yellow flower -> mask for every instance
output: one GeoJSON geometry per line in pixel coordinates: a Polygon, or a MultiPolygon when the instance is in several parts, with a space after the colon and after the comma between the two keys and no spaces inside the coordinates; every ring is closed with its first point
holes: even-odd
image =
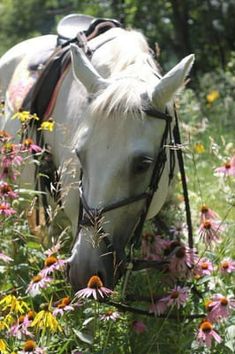
{"type": "Polygon", "coordinates": [[[0,339],[0,353],[4,354],[8,352],[7,349],[7,344],[5,340],[4,339],[0,339]]]}
{"type": "Polygon", "coordinates": [[[51,132],[54,130],[55,121],[54,123],[53,118],[52,120],[51,118],[47,121],[42,122],[40,127],[39,130],[43,130],[51,132]]]}
{"type": "Polygon", "coordinates": [[[39,118],[36,114],[32,114],[28,111],[20,111],[19,109],[19,111],[15,113],[12,117],[12,119],[18,119],[21,123],[25,123],[25,122],[33,119],[35,120],[39,120],[39,118]]]}
{"type": "Polygon", "coordinates": [[[6,316],[3,317],[5,318],[1,317],[0,322],[0,331],[1,331],[5,329],[9,329],[10,325],[12,325],[15,320],[12,316],[11,314],[7,314],[6,316]]]}
{"type": "Polygon", "coordinates": [[[194,146],[194,150],[197,154],[201,154],[205,152],[205,148],[203,144],[199,143],[196,143],[194,146]]]}
{"type": "Polygon", "coordinates": [[[48,310],[41,310],[35,317],[35,318],[31,324],[31,327],[35,327],[34,326],[38,329],[44,329],[48,328],[49,329],[53,332],[56,332],[57,330],[62,331],[62,329],[55,316],[48,310]]]}
{"type": "Polygon", "coordinates": [[[22,313],[29,309],[28,305],[22,300],[21,299],[17,299],[14,295],[8,295],[6,296],[0,300],[0,308],[1,306],[3,311],[4,311],[8,309],[10,313],[11,312],[22,313]]]}
{"type": "Polygon", "coordinates": [[[220,96],[220,95],[218,90],[212,90],[206,97],[208,103],[210,103],[210,104],[217,100],[220,96]]]}

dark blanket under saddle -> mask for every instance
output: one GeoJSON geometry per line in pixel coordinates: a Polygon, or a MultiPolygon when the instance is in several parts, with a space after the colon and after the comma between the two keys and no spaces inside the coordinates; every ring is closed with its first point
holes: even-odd
{"type": "Polygon", "coordinates": [[[32,113],[36,113],[42,122],[55,88],[62,74],[71,61],[69,50],[69,44],[73,42],[78,44],[82,48],[84,43],[81,43],[81,39],[88,41],[96,37],[114,27],[121,27],[121,25],[118,21],[111,19],[97,19],[90,16],[75,14],[67,16],[60,21],[57,28],[58,34],[57,47],[46,49],[42,56],[36,59],[34,57],[29,64],[29,70],[35,71],[40,70],[40,76],[25,98],[22,105],[22,109],[30,111],[32,113]]]}

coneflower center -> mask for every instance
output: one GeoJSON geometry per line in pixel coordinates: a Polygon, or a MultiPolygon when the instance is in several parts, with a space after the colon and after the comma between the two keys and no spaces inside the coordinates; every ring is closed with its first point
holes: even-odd
{"type": "Polygon", "coordinates": [[[230,169],[231,167],[231,163],[230,162],[226,162],[224,165],[224,166],[226,169],[230,169]]]}
{"type": "Polygon", "coordinates": [[[209,268],[209,264],[207,262],[203,262],[201,263],[201,267],[203,270],[207,270],[209,268]]]}
{"type": "Polygon", "coordinates": [[[25,316],[23,315],[21,315],[18,320],[19,324],[22,324],[24,321],[25,316]]]}
{"type": "Polygon", "coordinates": [[[206,213],[209,211],[209,207],[208,209],[207,205],[203,205],[201,208],[201,213],[205,214],[206,213]]]}
{"type": "Polygon", "coordinates": [[[34,319],[35,315],[34,311],[30,310],[27,315],[29,320],[32,321],[34,319]]]}
{"type": "Polygon", "coordinates": [[[32,278],[32,282],[35,283],[37,283],[41,281],[42,280],[42,276],[39,274],[37,275],[32,278]]]}
{"type": "Polygon", "coordinates": [[[0,139],[5,139],[10,138],[10,134],[9,134],[4,130],[0,130],[0,139]]]}
{"type": "Polygon", "coordinates": [[[179,296],[179,292],[177,291],[173,291],[171,295],[172,300],[173,299],[177,299],[179,296]]]}
{"type": "Polygon", "coordinates": [[[224,269],[228,269],[229,268],[229,264],[228,261],[224,261],[223,263],[222,261],[221,267],[224,269]]]}
{"type": "Polygon", "coordinates": [[[151,245],[153,243],[155,238],[153,234],[149,233],[147,233],[143,235],[143,239],[147,241],[146,242],[150,243],[151,245]]]}
{"type": "Polygon", "coordinates": [[[220,300],[221,305],[223,306],[227,306],[228,304],[228,299],[226,297],[222,297],[220,300]]]}
{"type": "Polygon", "coordinates": [[[1,193],[4,194],[9,194],[7,193],[12,192],[12,188],[9,186],[11,185],[5,184],[1,186],[0,189],[1,193]]]}
{"type": "Polygon", "coordinates": [[[57,306],[57,307],[62,309],[68,305],[69,305],[71,301],[69,297],[66,297],[62,299],[61,300],[57,306]]]}
{"type": "Polygon", "coordinates": [[[208,230],[211,229],[212,225],[210,220],[205,220],[203,224],[203,227],[208,230]]]}
{"type": "Polygon", "coordinates": [[[200,328],[203,332],[208,333],[212,330],[213,326],[212,325],[209,321],[205,321],[200,324],[200,328]]]}
{"type": "Polygon", "coordinates": [[[33,140],[30,138],[28,138],[23,141],[23,145],[26,147],[30,147],[33,143],[33,140]]]}
{"type": "Polygon", "coordinates": [[[107,310],[105,314],[107,317],[112,316],[114,311],[112,310],[107,310]]]}
{"type": "Polygon", "coordinates": [[[186,250],[185,247],[180,247],[176,252],[175,254],[177,258],[184,258],[186,254],[186,250]]]}
{"type": "Polygon", "coordinates": [[[12,153],[14,150],[14,145],[10,143],[6,143],[3,147],[3,149],[4,153],[9,154],[7,153],[12,153]]]}
{"type": "Polygon", "coordinates": [[[97,289],[103,287],[103,284],[99,276],[95,275],[91,277],[88,282],[87,286],[88,288],[97,289]]]}
{"type": "Polygon", "coordinates": [[[5,210],[9,209],[7,205],[1,204],[0,205],[0,210],[5,210]]]}
{"type": "Polygon", "coordinates": [[[54,256],[50,256],[47,258],[46,259],[44,263],[46,267],[48,267],[54,264],[58,261],[56,257],[54,256]]]}
{"type": "Polygon", "coordinates": [[[36,347],[36,343],[32,340],[29,340],[25,342],[24,347],[24,351],[27,352],[33,352],[36,347]]]}

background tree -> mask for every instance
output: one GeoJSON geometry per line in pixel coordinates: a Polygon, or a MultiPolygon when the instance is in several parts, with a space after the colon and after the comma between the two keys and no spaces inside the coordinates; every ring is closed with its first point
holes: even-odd
{"type": "Polygon", "coordinates": [[[190,0],[158,0],[154,2],[150,0],[96,0],[90,1],[80,0],[20,0],[1,0],[0,7],[1,20],[0,27],[0,55],[14,44],[24,39],[41,34],[55,33],[58,20],[70,13],[83,13],[99,17],[112,17],[117,19],[125,25],[137,28],[143,31],[148,38],[154,50],[156,40],[161,47],[161,62],[165,64],[166,70],[182,57],[192,52],[196,53],[196,70],[200,73],[209,71],[219,67],[224,68],[235,48],[235,24],[234,20],[235,12],[235,0],[208,0],[204,1],[190,0]]]}

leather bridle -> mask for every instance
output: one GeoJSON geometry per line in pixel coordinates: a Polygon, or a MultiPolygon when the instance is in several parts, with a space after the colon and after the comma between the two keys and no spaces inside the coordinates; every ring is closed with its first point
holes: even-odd
{"type": "MultiPolygon", "coordinates": [[[[145,204],[139,217],[139,219],[133,231],[129,241],[132,247],[138,247],[140,243],[143,226],[154,195],[158,188],[167,160],[167,154],[166,150],[170,145],[174,145],[174,131],[172,127],[172,117],[167,112],[165,113],[159,111],[154,108],[147,109],[143,109],[145,114],[151,117],[164,120],[166,123],[162,138],[161,140],[160,149],[156,159],[150,180],[148,187],[144,192],[121,200],[99,208],[90,208],[84,195],[82,180],[82,169],[79,183],[80,203],[80,209],[79,214],[77,235],[81,227],[85,227],[94,226],[98,219],[101,219],[104,214],[108,212],[131,204],[141,200],[145,200],[145,204]]],[[[169,154],[170,163],[169,176],[169,185],[174,175],[175,163],[175,151],[171,148],[169,154]]],[[[108,249],[108,251],[114,253],[115,249],[112,242],[108,236],[104,234],[102,237],[108,249]]]]}

